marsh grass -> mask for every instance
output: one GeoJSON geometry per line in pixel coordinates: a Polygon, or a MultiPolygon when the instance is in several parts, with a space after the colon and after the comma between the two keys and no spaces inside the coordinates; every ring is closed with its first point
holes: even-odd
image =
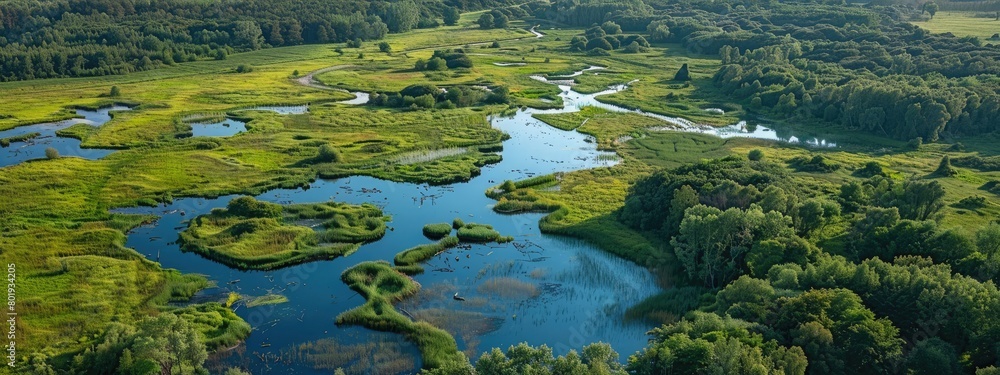
{"type": "Polygon", "coordinates": [[[465,242],[483,243],[490,242],[504,243],[513,241],[513,237],[502,235],[491,226],[486,224],[467,223],[457,230],[457,236],[460,241],[465,242]]]}
{"type": "Polygon", "coordinates": [[[459,238],[455,236],[447,236],[435,243],[416,246],[398,253],[394,258],[395,265],[400,266],[412,266],[416,265],[431,258],[435,255],[459,244],[459,238]]]}
{"type": "Polygon", "coordinates": [[[422,231],[425,236],[431,239],[440,239],[446,236],[450,235],[453,229],[451,224],[447,223],[435,223],[431,224],[428,224],[423,227],[422,231]]]}
{"type": "Polygon", "coordinates": [[[314,369],[332,371],[340,368],[349,373],[399,374],[409,371],[417,367],[418,359],[413,355],[414,350],[411,345],[399,341],[390,334],[376,333],[367,341],[360,343],[343,343],[334,338],[323,339],[295,345],[284,351],[293,363],[305,363],[314,369]]]}
{"type": "Polygon", "coordinates": [[[28,133],[20,135],[4,138],[0,138],[0,147],[9,147],[12,143],[21,142],[25,142],[29,140],[33,139],[41,135],[40,133],[36,132],[31,132],[33,133],[28,133]]]}
{"type": "Polygon", "coordinates": [[[170,311],[187,321],[203,336],[208,351],[231,347],[241,342],[250,335],[251,327],[230,309],[218,303],[212,302],[178,309],[170,311]]]}
{"type": "Polygon", "coordinates": [[[453,337],[443,330],[423,321],[414,322],[396,310],[392,303],[417,292],[420,287],[415,281],[396,271],[386,262],[364,262],[344,271],[341,278],[349,287],[363,296],[366,300],[364,305],[337,315],[336,321],[338,325],[358,325],[375,330],[402,334],[406,339],[416,344],[422,355],[424,368],[431,369],[439,367],[447,363],[467,360],[461,354],[453,337]]]}
{"type": "Polygon", "coordinates": [[[197,217],[190,222],[188,228],[180,234],[179,240],[182,250],[196,252],[206,257],[238,269],[273,269],[318,259],[329,259],[351,253],[364,243],[378,240],[386,233],[385,219],[380,209],[370,204],[352,205],[334,202],[281,206],[260,202],[255,203],[267,210],[242,209],[236,212],[235,202],[254,199],[248,197],[235,199],[224,209],[215,209],[211,213],[197,217]],[[312,228],[296,224],[296,221],[319,219],[324,230],[318,232],[312,228]]]}
{"type": "Polygon", "coordinates": [[[510,277],[499,277],[486,280],[477,287],[478,293],[495,296],[507,299],[526,299],[538,297],[540,292],[536,285],[510,277]]]}
{"type": "Polygon", "coordinates": [[[267,294],[262,296],[247,298],[246,303],[246,307],[250,308],[254,307],[286,303],[290,300],[286,296],[278,294],[267,294]]]}

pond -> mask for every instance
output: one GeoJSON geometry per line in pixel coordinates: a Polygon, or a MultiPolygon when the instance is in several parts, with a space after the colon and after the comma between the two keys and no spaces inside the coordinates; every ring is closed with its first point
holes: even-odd
{"type": "Polygon", "coordinates": [[[77,124],[83,124],[98,127],[110,121],[114,111],[128,111],[129,107],[116,105],[102,108],[95,111],[78,109],[76,111],[77,118],[62,121],[22,126],[11,129],[0,131],[0,139],[15,137],[38,133],[36,137],[23,141],[12,142],[7,146],[0,149],[0,167],[10,166],[29,160],[45,158],[45,150],[50,147],[58,151],[61,156],[79,157],[92,160],[102,158],[116,150],[80,147],[81,141],[75,138],[61,137],[56,134],[58,131],[77,124]]]}

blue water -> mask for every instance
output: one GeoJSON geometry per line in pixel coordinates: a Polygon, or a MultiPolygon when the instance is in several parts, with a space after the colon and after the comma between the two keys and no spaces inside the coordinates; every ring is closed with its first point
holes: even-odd
{"type": "Polygon", "coordinates": [[[164,207],[123,209],[116,212],[162,214],[161,220],[130,232],[127,245],[166,267],[210,276],[220,287],[204,293],[220,300],[230,289],[246,295],[283,294],[291,301],[280,305],[236,309],[255,329],[242,348],[221,359],[228,365],[240,365],[258,373],[320,373],[308,361],[294,360],[275,368],[260,358],[279,357],[294,345],[331,338],[347,343],[384,339],[372,332],[354,327],[338,327],[333,324],[337,314],[363,304],[363,300],[338,279],[342,271],[365,260],[391,260],[397,252],[430,241],[421,234],[423,224],[450,221],[457,217],[465,221],[490,224],[503,234],[515,236],[514,244],[477,245],[448,251],[431,259],[424,265],[427,272],[414,277],[424,287],[421,293],[400,305],[415,316],[427,311],[461,312],[463,326],[445,326],[472,358],[493,347],[504,348],[522,342],[553,347],[559,355],[595,341],[609,342],[625,357],[645,346],[647,323],[623,323],[624,310],[659,291],[655,277],[645,269],[576,240],[540,233],[537,223],[543,214],[501,215],[491,210],[495,202],[484,195],[485,190],[508,179],[516,180],[544,174],[614,165],[613,153],[599,152],[584,134],[557,130],[530,117],[533,112],[558,112],[523,110],[510,116],[490,118],[493,126],[512,136],[504,143],[503,162],[483,168],[482,174],[468,182],[441,186],[391,182],[364,176],[314,182],[308,189],[278,189],[259,195],[258,199],[279,203],[334,201],[379,204],[392,219],[385,237],[344,258],[304,264],[270,272],[234,270],[191,253],[182,253],[173,242],[188,220],[227,204],[235,195],[216,198],[184,198],[164,207]],[[539,294],[501,297],[479,288],[495,278],[515,279],[532,286],[539,294]],[[451,298],[457,292],[468,300],[462,303],[451,298]]]}
{"type": "Polygon", "coordinates": [[[5,138],[38,132],[40,136],[27,141],[11,143],[8,147],[0,148],[0,167],[14,165],[29,160],[45,158],[45,150],[50,147],[56,149],[62,157],[78,157],[92,160],[102,158],[115,150],[80,147],[81,141],[77,139],[57,136],[56,132],[76,124],[84,124],[95,127],[101,126],[111,120],[113,111],[125,111],[131,108],[123,106],[110,106],[93,111],[76,109],[77,118],[57,122],[36,124],[0,131],[0,138],[5,138]]]}
{"type": "Polygon", "coordinates": [[[226,118],[225,120],[217,122],[207,123],[200,123],[198,122],[190,124],[192,131],[192,136],[197,137],[229,137],[247,130],[245,122],[229,118],[226,118]]]}

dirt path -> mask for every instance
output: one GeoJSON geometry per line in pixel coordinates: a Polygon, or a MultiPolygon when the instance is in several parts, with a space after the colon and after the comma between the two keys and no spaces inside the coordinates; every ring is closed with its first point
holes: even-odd
{"type": "Polygon", "coordinates": [[[295,80],[298,84],[309,87],[325,90],[329,90],[344,91],[327,86],[315,80],[314,76],[327,72],[342,69],[358,67],[358,65],[342,64],[313,71],[295,80]]]}

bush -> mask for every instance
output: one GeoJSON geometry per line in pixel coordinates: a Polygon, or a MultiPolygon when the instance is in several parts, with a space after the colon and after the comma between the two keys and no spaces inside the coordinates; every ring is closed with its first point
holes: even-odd
{"type": "Polygon", "coordinates": [[[393,52],[392,51],[391,45],[387,42],[383,41],[378,44],[378,45],[380,52],[389,53],[393,52]]]}
{"type": "Polygon", "coordinates": [[[748,159],[752,161],[758,161],[763,160],[764,156],[764,154],[762,150],[758,149],[752,149],[748,154],[748,159]]]}
{"type": "Polygon", "coordinates": [[[690,75],[688,65],[689,64],[685,63],[682,66],[675,75],[674,78],[675,81],[689,81],[690,79],[690,75]]]}
{"type": "Polygon", "coordinates": [[[243,64],[239,64],[235,70],[238,73],[249,73],[253,71],[253,69],[251,66],[243,64]]]}
{"type": "Polygon", "coordinates": [[[455,218],[452,223],[452,225],[454,229],[458,229],[464,226],[465,225],[461,218],[455,218]]]}
{"type": "Polygon", "coordinates": [[[60,157],[60,155],[58,151],[54,148],[50,147],[47,147],[44,152],[47,159],[56,159],[60,157]]]}
{"type": "Polygon", "coordinates": [[[501,46],[499,42],[498,41],[494,41],[490,46],[490,48],[501,48],[501,46]]]}
{"type": "Polygon", "coordinates": [[[971,196],[969,197],[965,197],[955,204],[955,207],[968,209],[973,210],[980,208],[986,207],[988,203],[986,197],[976,196],[971,196]]]}
{"type": "Polygon", "coordinates": [[[109,95],[111,97],[119,97],[121,94],[121,92],[118,86],[112,86],[110,90],[109,95]]]}
{"type": "Polygon", "coordinates": [[[335,148],[328,144],[323,144],[319,149],[316,159],[319,162],[337,162],[341,161],[341,157],[339,153],[335,148]]]}
{"type": "Polygon", "coordinates": [[[509,242],[513,240],[513,238],[503,236],[489,225],[470,223],[458,229],[457,236],[460,241],[465,242],[474,242],[481,243],[497,241],[498,242],[509,242]]]}
{"type": "Polygon", "coordinates": [[[277,218],[281,216],[283,210],[280,205],[268,202],[259,201],[252,197],[248,196],[243,196],[231,200],[227,205],[227,210],[230,215],[239,216],[249,218],[277,218]]]}

